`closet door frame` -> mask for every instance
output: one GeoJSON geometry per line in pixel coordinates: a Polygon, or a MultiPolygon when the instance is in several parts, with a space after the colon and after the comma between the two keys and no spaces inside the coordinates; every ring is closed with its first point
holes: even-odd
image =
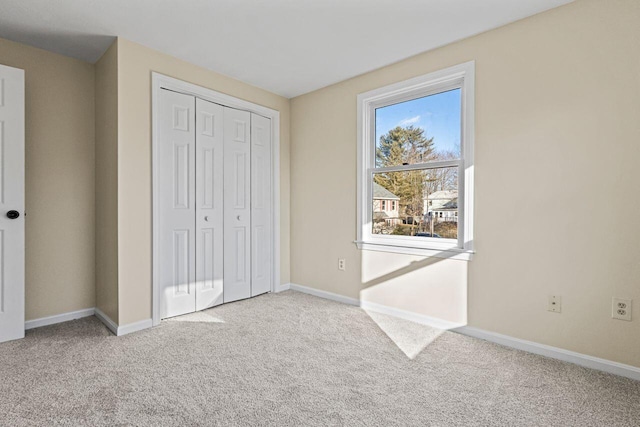
{"type": "Polygon", "coordinates": [[[153,184],[152,195],[152,222],[153,226],[152,237],[152,312],[153,326],[159,325],[161,319],[160,314],[161,293],[159,285],[159,262],[158,234],[159,230],[158,217],[159,208],[158,203],[159,190],[158,186],[159,174],[158,150],[159,132],[159,108],[160,90],[165,89],[200,98],[227,107],[244,110],[271,119],[271,159],[272,172],[271,176],[272,238],[272,269],[271,292],[277,292],[287,289],[280,284],[280,140],[280,115],[279,111],[240,99],[209,89],[158,73],[152,71],[152,180],[153,184]]]}

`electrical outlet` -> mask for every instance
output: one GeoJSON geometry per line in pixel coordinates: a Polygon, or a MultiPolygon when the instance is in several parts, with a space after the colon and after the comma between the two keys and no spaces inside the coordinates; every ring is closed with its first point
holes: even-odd
{"type": "Polygon", "coordinates": [[[631,321],[632,300],[613,297],[612,302],[612,318],[622,320],[631,321]]]}
{"type": "Polygon", "coordinates": [[[345,271],[346,269],[346,260],[342,258],[338,259],[338,269],[342,271],[345,271]]]}
{"type": "Polygon", "coordinates": [[[556,313],[561,313],[562,305],[562,300],[561,296],[550,295],[548,299],[548,311],[556,313]]]}

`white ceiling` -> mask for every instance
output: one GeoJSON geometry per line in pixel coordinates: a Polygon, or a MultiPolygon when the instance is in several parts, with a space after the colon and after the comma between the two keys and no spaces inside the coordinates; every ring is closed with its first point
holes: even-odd
{"type": "Polygon", "coordinates": [[[569,0],[0,0],[0,37],[20,42],[94,63],[110,45],[114,36],[119,36],[215,71],[287,97],[294,97],[398,61],[411,56],[573,1],[569,0]]]}

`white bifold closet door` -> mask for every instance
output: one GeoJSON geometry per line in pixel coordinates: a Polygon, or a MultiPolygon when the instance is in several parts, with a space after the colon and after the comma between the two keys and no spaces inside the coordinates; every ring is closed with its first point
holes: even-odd
{"type": "Polygon", "coordinates": [[[248,112],[225,107],[187,95],[161,89],[159,106],[158,151],[159,172],[158,193],[158,245],[160,308],[161,318],[171,317],[262,294],[271,290],[272,207],[271,202],[271,124],[269,119],[248,112]]]}
{"type": "Polygon", "coordinates": [[[271,120],[255,114],[251,114],[251,133],[252,137],[251,156],[251,205],[252,229],[251,258],[252,262],[251,275],[251,297],[271,291],[272,263],[272,213],[271,196],[272,192],[271,185],[271,120]]]}
{"type": "Polygon", "coordinates": [[[195,218],[196,226],[196,310],[201,310],[223,303],[223,239],[224,235],[223,218],[223,106],[200,99],[196,99],[196,111],[197,115],[196,126],[196,214],[195,218]]]}
{"type": "Polygon", "coordinates": [[[170,317],[212,307],[223,302],[223,213],[222,204],[223,164],[223,107],[191,96],[163,90],[161,94],[161,116],[159,146],[159,158],[161,172],[159,176],[159,217],[160,237],[159,246],[161,303],[161,317],[170,317]]]}
{"type": "Polygon", "coordinates": [[[224,303],[247,298],[268,292],[271,288],[271,130],[270,119],[244,111],[224,107],[224,150],[225,154],[224,183],[224,216],[225,226],[224,251],[224,303]]]}
{"type": "Polygon", "coordinates": [[[249,112],[228,108],[224,108],[224,220],[225,227],[224,248],[224,302],[229,302],[251,297],[251,266],[250,262],[251,228],[250,184],[251,162],[251,128],[250,124],[251,116],[249,112]]]}
{"type": "Polygon", "coordinates": [[[195,98],[166,90],[161,91],[159,134],[158,153],[159,171],[158,193],[159,259],[159,288],[162,292],[160,312],[163,318],[195,311],[196,303],[195,268],[196,263],[195,252],[195,150],[196,144],[195,113],[195,98]]]}

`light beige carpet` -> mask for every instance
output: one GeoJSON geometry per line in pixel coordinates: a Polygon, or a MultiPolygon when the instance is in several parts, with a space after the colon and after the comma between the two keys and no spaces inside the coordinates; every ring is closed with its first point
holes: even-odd
{"type": "Polygon", "coordinates": [[[396,320],[368,314],[357,308],[290,291],[221,306],[180,320],[164,321],[159,327],[122,337],[115,337],[94,317],[28,331],[26,339],[0,345],[0,426],[52,425],[87,426],[112,425],[158,426],[238,425],[269,426],[640,426],[640,382],[521,352],[450,332],[442,333],[396,320]]]}

